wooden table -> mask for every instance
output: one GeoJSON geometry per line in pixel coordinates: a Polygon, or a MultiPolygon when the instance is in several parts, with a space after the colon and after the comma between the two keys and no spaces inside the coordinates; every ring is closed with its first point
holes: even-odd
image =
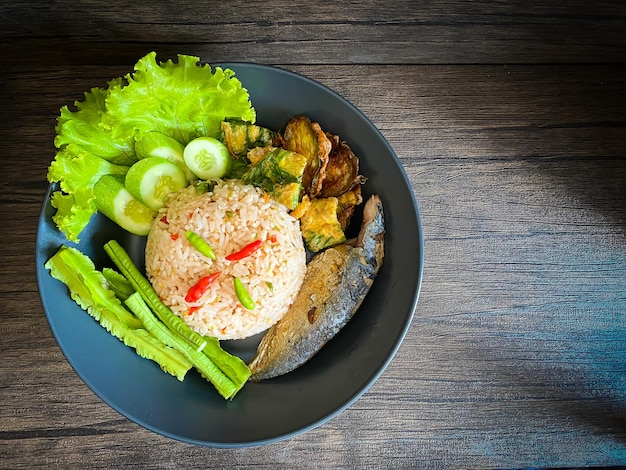
{"type": "Polygon", "coordinates": [[[246,2],[98,2],[94,0],[41,2],[17,0],[0,5],[1,216],[3,221],[0,280],[0,468],[186,467],[205,468],[482,468],[626,465],[626,3],[618,1],[470,2],[455,1],[319,2],[288,1],[246,2]],[[279,443],[246,449],[206,448],[173,441],[143,429],[101,402],[71,369],[54,340],[39,300],[35,272],[35,231],[46,187],[46,172],[54,153],[54,127],[60,106],[81,98],[84,91],[130,71],[137,59],[153,49],[163,61],[180,53],[199,55],[205,62],[245,61],[275,65],[307,75],[337,91],[361,109],[385,135],[403,163],[421,210],[426,252],[422,290],[413,323],[395,359],[374,386],[350,408],[321,427],[279,443]]]}

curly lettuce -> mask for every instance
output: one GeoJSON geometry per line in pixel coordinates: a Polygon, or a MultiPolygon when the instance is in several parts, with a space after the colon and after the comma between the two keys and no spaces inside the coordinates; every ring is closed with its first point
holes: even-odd
{"type": "Polygon", "coordinates": [[[56,153],[55,158],[50,165],[48,169],[48,179],[52,182],[58,181],[62,191],[68,194],[75,194],[79,189],[92,188],[102,176],[110,174],[119,175],[125,175],[130,167],[127,166],[117,165],[92,154],[77,144],[72,143],[65,146],[56,153]]]}
{"type": "Polygon", "coordinates": [[[116,137],[102,123],[103,118],[107,113],[105,101],[110,91],[121,85],[123,79],[119,78],[109,82],[109,88],[93,88],[84,94],[85,98],[83,102],[78,101],[74,103],[76,111],[71,111],[68,106],[62,106],[56,128],[57,134],[54,141],[55,147],[62,149],[68,145],[73,145],[114,164],[129,166],[137,160],[134,149],[134,137],[132,133],[128,133],[120,138],[116,137]]]}
{"type": "Polygon", "coordinates": [[[56,128],[55,145],[58,151],[48,171],[48,181],[59,184],[59,190],[53,193],[52,204],[57,211],[53,219],[69,241],[78,242],[79,236],[97,210],[92,187],[105,174],[123,175],[138,158],[135,152],[135,142],[142,134],[155,131],[170,136],[184,145],[195,138],[202,136],[218,137],[222,120],[235,118],[254,123],[256,116],[247,91],[231,70],[199,63],[199,57],[178,55],[178,61],[157,62],[155,52],[151,52],[137,62],[132,73],[109,81],[106,88],[93,88],[85,94],[84,100],[75,102],[73,111],[67,105],[61,108],[56,128]]]}
{"type": "Polygon", "coordinates": [[[176,63],[169,60],[159,64],[156,60],[156,52],[151,52],[137,62],[134,73],[126,76],[127,85],[119,84],[112,88],[106,100],[107,113],[103,122],[116,138],[125,139],[132,130],[140,133],[154,131],[167,135],[184,144],[200,136],[219,137],[221,121],[227,118],[238,117],[245,121],[254,122],[256,118],[255,111],[250,102],[248,92],[244,89],[232,70],[216,67],[213,71],[210,65],[198,65],[198,57],[179,55],[176,63]]]}
{"type": "Polygon", "coordinates": [[[73,194],[67,194],[60,191],[53,191],[51,198],[51,205],[56,211],[52,218],[59,229],[63,231],[68,240],[76,243],[80,242],[78,236],[88,224],[91,218],[97,211],[93,194],[92,188],[81,188],[73,194]]]}

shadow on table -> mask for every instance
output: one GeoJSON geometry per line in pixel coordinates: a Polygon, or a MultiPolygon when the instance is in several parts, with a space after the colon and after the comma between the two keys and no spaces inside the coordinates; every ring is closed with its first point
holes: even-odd
{"type": "Polygon", "coordinates": [[[583,333],[554,331],[536,332],[527,335],[521,334],[493,333],[488,337],[476,338],[476,347],[469,348],[468,353],[483,364],[477,378],[481,383],[499,384],[497,394],[503,393],[502,406],[507,407],[506,403],[510,398],[517,402],[527,402],[528,406],[516,407],[516,420],[539,429],[549,426],[563,432],[582,432],[609,436],[616,441],[626,444],[626,391],[624,387],[626,366],[626,357],[623,353],[625,342],[617,324],[608,327],[608,331],[593,331],[593,326],[589,325],[589,338],[582,338],[583,333]]]}
{"type": "MultiPolygon", "coordinates": [[[[572,385],[578,382],[567,377],[580,373],[557,365],[543,370],[535,368],[526,368],[508,369],[508,378],[519,385],[520,389],[525,390],[531,385],[532,391],[552,405],[548,409],[551,415],[561,418],[565,422],[582,424],[587,430],[599,432],[610,436],[617,441],[626,444],[626,401],[623,396],[618,397],[616,392],[610,390],[611,381],[606,382],[604,390],[591,389],[598,386],[590,376],[590,389],[579,389],[572,385]]],[[[616,375],[612,380],[618,382],[624,378],[616,375]]]]}
{"type": "Polygon", "coordinates": [[[602,215],[608,224],[613,223],[621,226],[622,231],[626,232],[626,102],[621,98],[626,92],[626,77],[621,66],[604,66],[580,68],[573,66],[547,68],[540,80],[544,87],[537,86],[537,94],[528,96],[530,103],[540,103],[529,108],[536,108],[529,124],[529,136],[537,140],[531,142],[532,156],[528,163],[562,191],[566,199],[562,200],[563,206],[581,211],[593,211],[602,215]],[[543,95],[550,91],[554,95],[547,99],[543,95]]]}
{"type": "MultiPolygon", "coordinates": [[[[592,223],[599,229],[603,226],[607,226],[612,231],[626,233],[626,135],[625,133],[624,148],[624,154],[620,155],[592,156],[563,159],[547,158],[537,158],[528,164],[534,171],[550,179],[551,183],[562,195],[564,199],[560,201],[564,210],[577,217],[581,225],[592,223]]],[[[567,221],[574,225],[577,219],[567,221]]],[[[555,200],[555,206],[560,202],[555,200]]]]}

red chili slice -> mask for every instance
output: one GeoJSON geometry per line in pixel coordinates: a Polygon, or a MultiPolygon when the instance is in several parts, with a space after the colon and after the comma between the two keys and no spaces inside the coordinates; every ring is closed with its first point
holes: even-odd
{"type": "Polygon", "coordinates": [[[235,261],[240,260],[250,255],[254,252],[259,249],[262,244],[262,240],[255,240],[242,248],[242,249],[225,257],[225,259],[231,261],[235,261]]]}
{"type": "Polygon", "coordinates": [[[210,286],[221,274],[221,272],[218,272],[202,277],[195,285],[190,288],[186,295],[185,300],[187,302],[192,302],[196,301],[207,291],[210,286]]]}

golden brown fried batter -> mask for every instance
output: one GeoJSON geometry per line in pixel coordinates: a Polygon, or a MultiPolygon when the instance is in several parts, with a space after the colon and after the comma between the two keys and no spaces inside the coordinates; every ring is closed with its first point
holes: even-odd
{"type": "Polygon", "coordinates": [[[359,160],[348,145],[336,136],[327,133],[333,145],[326,168],[325,177],[322,182],[322,188],[318,196],[321,197],[338,197],[346,192],[351,190],[356,184],[362,184],[362,178],[359,174],[359,160]]]}
{"type": "Polygon", "coordinates": [[[238,158],[245,156],[249,149],[270,145],[279,146],[283,145],[279,134],[263,127],[239,120],[226,120],[221,123],[221,129],[224,143],[226,144],[232,154],[238,158]]]}
{"type": "Polygon", "coordinates": [[[318,123],[311,121],[307,116],[296,116],[287,123],[283,136],[285,144],[285,148],[303,155],[307,158],[308,163],[303,176],[303,185],[306,193],[311,197],[315,197],[320,193],[325,175],[330,153],[332,148],[332,144],[318,123]]]}
{"type": "Polygon", "coordinates": [[[346,239],[344,232],[338,219],[339,209],[339,203],[338,199],[334,197],[326,198],[319,198],[311,200],[308,196],[304,196],[301,202],[292,213],[294,217],[300,220],[303,237],[308,249],[315,253],[327,247],[335,245],[344,242],[346,239]]]}

